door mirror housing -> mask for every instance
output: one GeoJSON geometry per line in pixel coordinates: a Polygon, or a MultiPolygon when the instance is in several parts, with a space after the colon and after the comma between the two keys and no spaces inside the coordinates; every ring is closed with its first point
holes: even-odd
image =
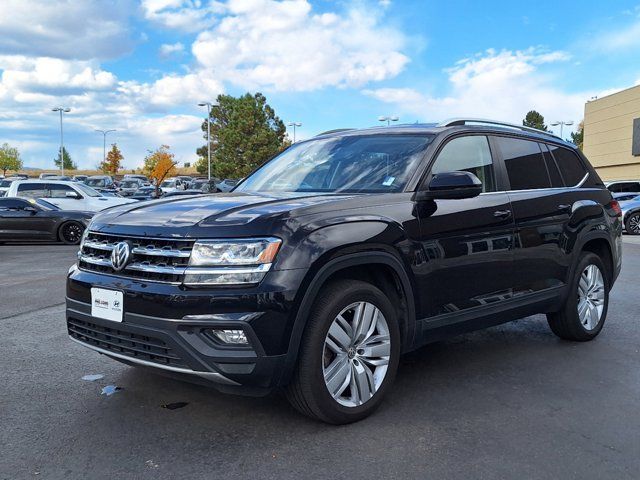
{"type": "Polygon", "coordinates": [[[80,199],[81,198],[79,194],[77,192],[73,191],[68,191],[66,192],[65,193],[65,197],[68,198],[80,199]]]}
{"type": "Polygon", "coordinates": [[[477,197],[482,191],[482,183],[477,176],[472,173],[465,171],[456,171],[452,172],[444,172],[433,175],[427,190],[419,192],[421,198],[442,199],[461,199],[477,197]]]}

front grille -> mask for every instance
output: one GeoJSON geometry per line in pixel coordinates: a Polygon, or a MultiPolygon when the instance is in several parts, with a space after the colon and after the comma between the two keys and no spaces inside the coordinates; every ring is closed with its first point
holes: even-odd
{"type": "Polygon", "coordinates": [[[67,318],[68,332],[70,336],[86,344],[135,359],[142,360],[166,366],[187,369],[191,368],[161,340],[149,336],[136,334],[113,328],[105,327],[92,323],[73,318],[67,318]]]}
{"type": "Polygon", "coordinates": [[[184,239],[162,239],[138,237],[128,237],[92,232],[88,232],[79,256],[78,264],[81,269],[131,278],[160,282],[179,283],[183,280],[184,271],[188,264],[194,240],[184,239]],[[110,259],[111,253],[115,245],[122,241],[127,241],[131,247],[131,257],[126,267],[120,271],[113,269],[110,259]]]}

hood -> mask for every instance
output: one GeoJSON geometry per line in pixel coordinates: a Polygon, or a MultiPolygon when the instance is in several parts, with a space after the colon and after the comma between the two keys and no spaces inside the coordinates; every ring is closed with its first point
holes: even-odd
{"type": "Polygon", "coordinates": [[[126,205],[111,208],[95,217],[93,228],[98,229],[119,226],[172,227],[176,228],[200,225],[205,226],[241,225],[249,223],[259,218],[276,214],[291,214],[302,209],[318,205],[330,203],[353,197],[353,195],[283,193],[254,194],[232,193],[176,197],[126,205]]]}

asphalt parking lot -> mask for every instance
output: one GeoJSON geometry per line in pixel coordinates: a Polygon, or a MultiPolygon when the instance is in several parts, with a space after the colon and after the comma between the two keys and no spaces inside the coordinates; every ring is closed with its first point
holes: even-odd
{"type": "Polygon", "coordinates": [[[139,478],[336,478],[349,479],[371,478],[552,479],[637,479],[640,471],[640,326],[638,320],[640,239],[625,237],[623,272],[612,293],[607,324],[598,339],[588,344],[565,343],[551,334],[542,315],[428,346],[403,358],[394,389],[381,409],[372,417],[355,425],[332,427],[299,416],[278,394],[265,398],[228,397],[206,388],[172,380],[119,364],[67,340],[64,319],[64,277],[75,256],[76,248],[59,245],[0,245],[0,367],[0,479],[139,478]],[[110,396],[100,395],[106,384],[123,388],[110,396]],[[80,379],[87,374],[104,374],[104,378],[93,383],[80,379]],[[161,406],[184,401],[188,405],[171,411],[161,406]]]}

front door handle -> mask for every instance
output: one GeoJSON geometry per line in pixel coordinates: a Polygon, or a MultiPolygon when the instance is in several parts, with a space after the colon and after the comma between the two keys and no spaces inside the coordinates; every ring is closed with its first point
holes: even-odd
{"type": "Polygon", "coordinates": [[[498,210],[493,213],[494,217],[501,218],[507,218],[511,216],[511,210],[498,210]]]}
{"type": "Polygon", "coordinates": [[[562,211],[566,211],[571,210],[573,205],[571,204],[561,204],[557,206],[558,210],[562,211]]]}

